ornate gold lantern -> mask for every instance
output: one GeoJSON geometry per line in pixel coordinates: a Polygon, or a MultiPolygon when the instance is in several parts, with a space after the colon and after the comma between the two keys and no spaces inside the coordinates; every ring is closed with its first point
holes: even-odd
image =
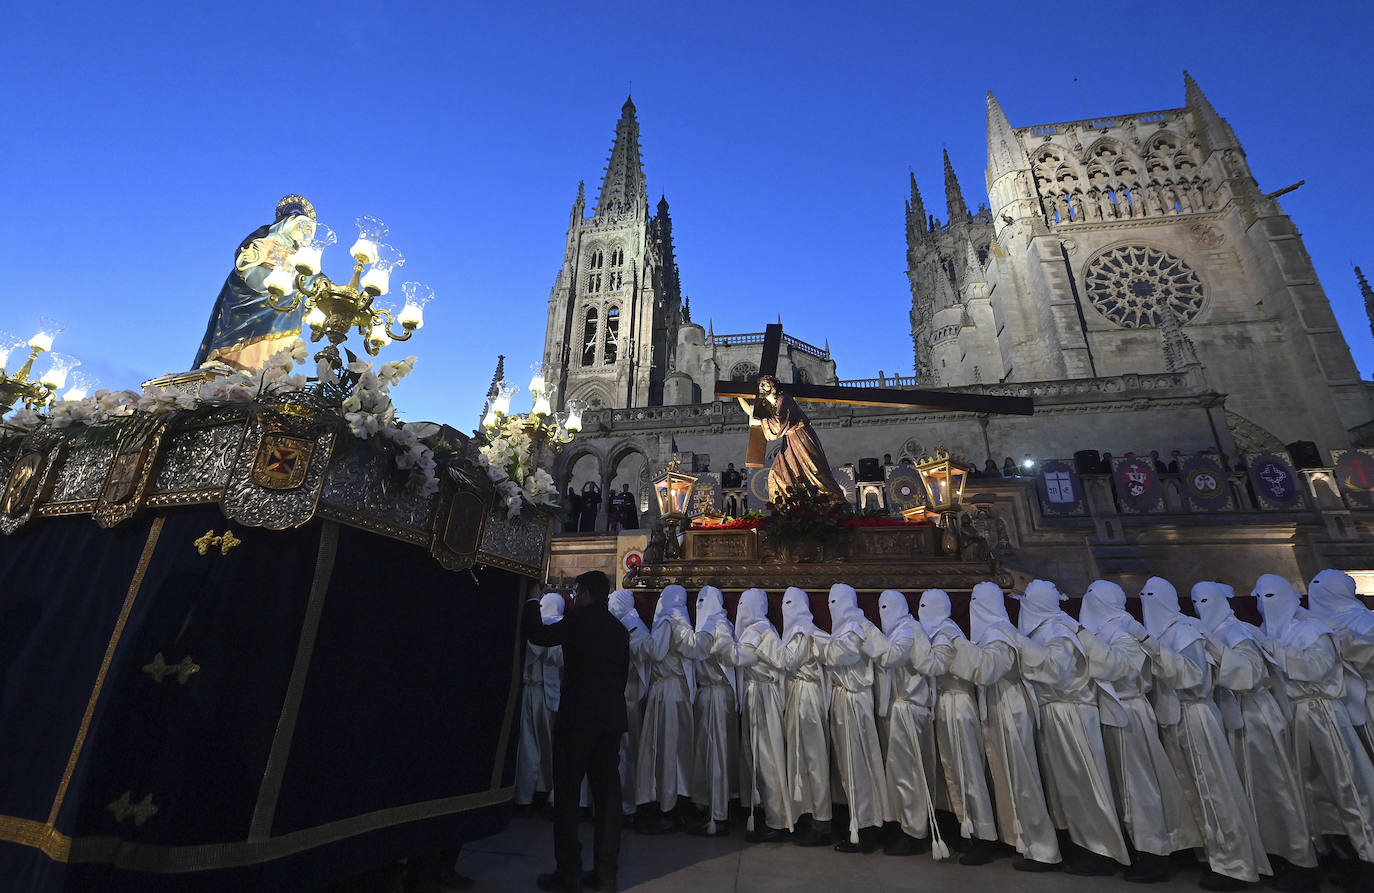
{"type": "Polygon", "coordinates": [[[931,456],[926,456],[916,464],[926,495],[926,505],[903,510],[903,515],[910,520],[919,520],[931,516],[938,516],[940,525],[944,530],[941,540],[941,549],[948,554],[952,554],[958,550],[958,511],[965,484],[972,468],[970,464],[949,454],[947,450],[940,448],[931,456]]]}
{"type": "Polygon", "coordinates": [[[698,478],[681,471],[681,462],[675,457],[666,466],[654,483],[659,512],[666,525],[666,534],[664,555],[665,559],[672,560],[679,558],[681,553],[678,539],[677,526],[685,518],[693,488],[698,478]]]}

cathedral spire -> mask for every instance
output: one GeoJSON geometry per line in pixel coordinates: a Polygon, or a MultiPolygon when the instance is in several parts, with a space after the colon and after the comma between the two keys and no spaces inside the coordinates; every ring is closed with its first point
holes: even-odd
{"type": "Polygon", "coordinates": [[[1184,70],[1185,86],[1185,105],[1197,114],[1200,127],[1205,136],[1208,145],[1212,150],[1238,147],[1239,143],[1228,123],[1217,112],[1190,73],[1184,70]]]}
{"type": "Polygon", "coordinates": [[[981,282],[986,281],[983,265],[979,258],[971,241],[965,241],[966,253],[964,275],[964,281],[966,285],[972,282],[981,282]]]}
{"type": "Polygon", "coordinates": [[[1374,290],[1359,266],[1355,266],[1354,269],[1364,302],[1367,314],[1370,320],[1371,330],[1374,331],[1374,290]]]}
{"type": "Polygon", "coordinates": [[[1025,155],[1015,134],[1000,104],[990,90],[987,95],[987,179],[989,186],[1002,174],[1027,167],[1025,155]]]}
{"type": "Polygon", "coordinates": [[[497,386],[504,378],[504,355],[498,355],[498,361],[487,396],[490,398],[497,396],[497,386]]]}
{"type": "Polygon", "coordinates": [[[632,100],[627,97],[616,130],[616,135],[599,195],[596,210],[597,216],[612,213],[636,210],[648,203],[640,155],[639,128],[632,100]]]}
{"type": "Polygon", "coordinates": [[[946,148],[944,155],[945,188],[947,203],[947,211],[950,224],[956,224],[964,220],[968,215],[967,207],[946,148]]]}
{"type": "Polygon", "coordinates": [[[927,213],[914,176],[914,172],[910,172],[910,206],[912,218],[916,222],[918,227],[923,230],[927,216],[927,213]]]}

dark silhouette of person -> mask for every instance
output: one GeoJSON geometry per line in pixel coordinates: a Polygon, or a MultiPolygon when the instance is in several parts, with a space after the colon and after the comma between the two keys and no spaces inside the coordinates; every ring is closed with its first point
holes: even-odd
{"type": "Polygon", "coordinates": [[[727,464],[727,469],[722,472],[721,482],[723,489],[735,489],[739,488],[743,485],[742,476],[732,462],[727,464]]]}
{"type": "Polygon", "coordinates": [[[541,618],[539,598],[527,599],[523,621],[527,641],[545,647],[562,646],[564,669],[560,705],[554,720],[553,746],[555,870],[537,878],[539,889],[575,893],[585,884],[601,890],[615,890],[621,829],[621,789],[618,768],[620,742],[628,727],[624,697],[629,665],[629,635],[624,625],[608,611],[610,581],[602,571],[591,571],[576,577],[573,605],[562,620],[546,626],[541,618]],[[595,820],[593,870],[583,876],[578,828],[580,787],[584,778],[589,781],[595,820]]]}

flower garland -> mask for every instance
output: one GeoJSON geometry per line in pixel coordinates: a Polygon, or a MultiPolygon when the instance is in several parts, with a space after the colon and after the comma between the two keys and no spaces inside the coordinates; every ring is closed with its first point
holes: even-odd
{"type": "MultiPolygon", "coordinates": [[[[228,405],[270,404],[289,394],[306,390],[310,379],[294,370],[310,356],[310,346],[297,339],[271,356],[257,373],[235,371],[202,383],[196,396],[178,389],[149,386],[140,393],[127,390],[118,391],[102,390],[79,400],[61,400],[54,403],[49,414],[25,407],[0,421],[0,428],[24,435],[46,424],[57,429],[99,429],[126,422],[137,413],[154,419],[172,414],[228,405]]],[[[325,362],[319,362],[316,394],[338,408],[348,432],[361,441],[378,438],[388,446],[397,470],[409,473],[423,495],[431,495],[439,490],[435,452],[440,426],[428,422],[398,423],[389,389],[412,372],[417,357],[411,356],[402,360],[386,362],[374,370],[373,363],[353,360],[342,378],[325,362]]],[[[456,477],[463,476],[452,468],[448,470],[456,477]]],[[[228,368],[213,362],[205,365],[228,368]]]]}

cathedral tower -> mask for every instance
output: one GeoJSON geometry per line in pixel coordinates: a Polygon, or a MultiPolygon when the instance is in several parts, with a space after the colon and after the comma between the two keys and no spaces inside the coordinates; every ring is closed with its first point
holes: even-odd
{"type": "Polygon", "coordinates": [[[595,207],[587,217],[585,186],[580,184],[570,215],[562,266],[550,295],[544,355],[547,381],[556,382],[555,407],[565,409],[568,398],[576,400],[585,408],[661,405],[663,386],[682,319],[681,295],[672,242],[672,229],[667,200],[661,199],[653,216],[649,214],[647,192],[640,155],[639,128],[633,101],[625,100],[595,207]]]}
{"type": "Polygon", "coordinates": [[[952,165],[945,161],[950,221],[917,221],[908,201],[908,273],[912,289],[912,328],[918,375],[930,384],[1049,381],[1172,371],[1200,363],[1212,387],[1224,395],[1233,425],[1264,435],[1270,444],[1312,439],[1327,449],[1349,446],[1349,431],[1371,420],[1371,402],[1296,228],[1272,194],[1261,193],[1233,130],[1186,72],[1183,107],[1014,128],[994,96],[987,96],[987,182],[990,211],[961,217],[952,165]]]}

